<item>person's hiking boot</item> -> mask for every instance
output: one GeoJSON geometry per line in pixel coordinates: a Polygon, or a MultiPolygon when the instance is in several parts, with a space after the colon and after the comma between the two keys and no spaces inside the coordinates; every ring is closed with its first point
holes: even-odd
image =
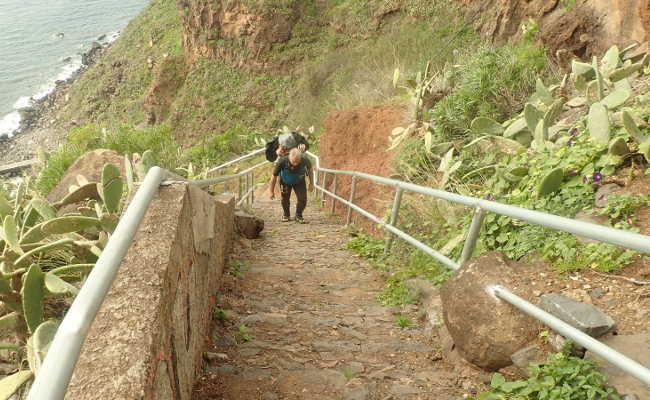
{"type": "Polygon", "coordinates": [[[296,222],[301,224],[305,224],[307,223],[304,219],[303,217],[296,217],[295,220],[296,222]]]}
{"type": "Polygon", "coordinates": [[[291,218],[287,216],[284,216],[281,218],[281,222],[288,222],[292,219],[291,218]]]}

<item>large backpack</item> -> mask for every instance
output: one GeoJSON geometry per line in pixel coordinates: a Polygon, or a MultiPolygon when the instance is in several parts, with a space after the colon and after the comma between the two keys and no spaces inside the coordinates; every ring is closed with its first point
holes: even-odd
{"type": "MultiPolygon", "coordinates": [[[[274,162],[277,158],[277,150],[279,146],[279,136],[277,136],[265,144],[265,153],[266,159],[270,162],[274,162]]],[[[309,148],[309,144],[304,136],[296,132],[290,132],[293,138],[297,145],[304,144],[307,151],[309,148]]]]}
{"type": "Polygon", "coordinates": [[[278,156],[277,157],[277,152],[276,152],[279,145],[278,136],[277,136],[265,144],[265,154],[267,161],[271,162],[275,162],[278,156]]]}

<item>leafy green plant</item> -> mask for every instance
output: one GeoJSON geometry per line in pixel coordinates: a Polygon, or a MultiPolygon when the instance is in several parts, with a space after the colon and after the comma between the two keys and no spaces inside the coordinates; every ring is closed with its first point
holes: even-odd
{"type": "Polygon", "coordinates": [[[254,338],[250,332],[249,328],[244,325],[240,325],[238,328],[237,332],[235,334],[235,339],[237,343],[243,343],[252,341],[254,338]]]}
{"type": "Polygon", "coordinates": [[[620,400],[620,396],[612,389],[605,386],[605,377],[598,369],[598,365],[595,361],[582,359],[560,353],[555,355],[547,362],[536,364],[531,364],[529,368],[530,377],[526,380],[508,381],[499,373],[494,374],[491,381],[491,388],[489,392],[483,392],[471,400],[506,400],[510,399],[525,400],[564,400],[568,399],[583,400],[620,400]]]}
{"type": "Polygon", "coordinates": [[[413,324],[411,320],[408,316],[403,315],[399,315],[395,323],[396,326],[403,329],[411,327],[413,324]]]}
{"type": "Polygon", "coordinates": [[[345,366],[341,368],[341,372],[343,375],[347,380],[351,380],[354,376],[355,374],[353,368],[349,366],[345,366]]]}
{"type": "Polygon", "coordinates": [[[230,268],[228,269],[228,273],[236,278],[240,279],[243,278],[243,274],[249,267],[248,265],[237,260],[233,260],[230,264],[230,268]]]}
{"type": "Polygon", "coordinates": [[[384,245],[383,241],[374,238],[366,234],[359,232],[357,232],[353,238],[346,243],[346,248],[353,251],[362,257],[367,259],[374,260],[380,259],[383,255],[384,245]]]}
{"type": "Polygon", "coordinates": [[[223,323],[229,319],[230,317],[226,310],[223,309],[219,307],[218,307],[213,310],[213,311],[212,315],[215,320],[221,322],[219,323],[223,323]]]}
{"type": "Polygon", "coordinates": [[[610,221],[615,227],[623,229],[630,229],[632,224],[636,218],[636,213],[640,207],[646,206],[650,205],[650,197],[645,195],[636,195],[628,193],[622,194],[612,194],[608,196],[604,207],[595,211],[601,215],[607,215],[610,219],[610,221]]]}

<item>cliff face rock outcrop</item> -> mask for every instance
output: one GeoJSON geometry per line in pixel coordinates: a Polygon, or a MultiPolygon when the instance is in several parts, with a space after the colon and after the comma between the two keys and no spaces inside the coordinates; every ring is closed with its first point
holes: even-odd
{"type": "Polygon", "coordinates": [[[254,9],[242,2],[213,0],[181,0],[179,6],[183,29],[183,45],[186,57],[190,62],[198,56],[220,59],[235,67],[251,70],[267,70],[276,67],[272,62],[269,54],[275,45],[286,42],[291,39],[292,29],[298,17],[293,9],[273,8],[263,5],[254,9]]]}
{"type": "Polygon", "coordinates": [[[650,0],[576,0],[574,4],[568,8],[562,0],[460,0],[469,17],[475,24],[482,35],[496,41],[503,41],[521,34],[521,24],[531,18],[539,24],[541,39],[550,51],[551,55],[558,57],[562,61],[567,61],[574,56],[588,59],[593,55],[599,55],[612,45],[626,45],[634,41],[645,44],[638,51],[647,51],[650,38],[650,0]]]}

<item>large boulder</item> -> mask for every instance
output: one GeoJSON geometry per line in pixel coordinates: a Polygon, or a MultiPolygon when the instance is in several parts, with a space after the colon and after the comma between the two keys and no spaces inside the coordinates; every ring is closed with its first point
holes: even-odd
{"type": "Polygon", "coordinates": [[[524,297],[531,291],[519,283],[515,284],[512,279],[520,268],[526,268],[526,265],[509,261],[499,252],[489,252],[464,264],[458,271],[441,289],[444,322],[460,355],[471,363],[489,371],[494,371],[512,364],[511,355],[535,339],[541,327],[537,321],[494,296],[488,288],[492,285],[502,285],[514,293],[524,297]]]}
{"type": "Polygon", "coordinates": [[[122,177],[125,177],[124,157],[112,150],[98,149],[87,153],[79,157],[68,169],[61,180],[50,192],[47,196],[48,201],[53,203],[62,200],[69,192],[68,188],[72,185],[78,185],[77,176],[81,175],[89,182],[100,182],[103,168],[105,164],[110,163],[115,164],[119,169],[122,177]]]}

